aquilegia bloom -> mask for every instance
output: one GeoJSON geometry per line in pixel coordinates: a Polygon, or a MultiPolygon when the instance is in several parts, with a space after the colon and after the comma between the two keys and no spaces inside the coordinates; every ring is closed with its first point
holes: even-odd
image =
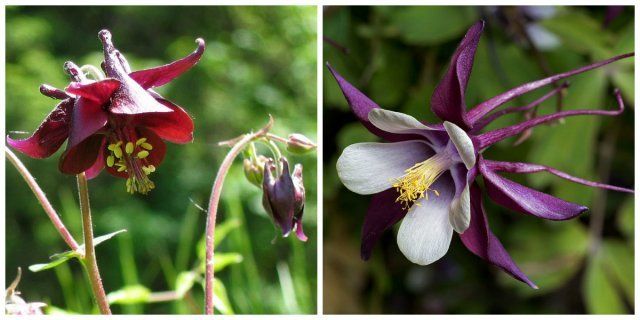
{"type": "Polygon", "coordinates": [[[598,110],[570,110],[537,117],[518,124],[484,133],[480,132],[487,124],[504,114],[527,110],[538,105],[561,89],[556,89],[525,107],[510,108],[490,113],[495,109],[521,95],[559,80],[632,56],[632,52],[584,67],[519,86],[486,101],[467,111],[464,96],[484,22],[480,21],[471,27],[453,55],[449,68],[436,88],[431,99],[431,110],[442,120],[443,124],[425,124],[408,115],[383,109],[355,88],[330,67],[353,112],[367,129],[390,143],[358,143],[345,148],[337,163],[338,175],[345,186],[352,191],[361,194],[374,194],[362,228],[362,257],[368,260],[373,246],[383,231],[402,219],[397,238],[399,249],[410,261],[422,265],[427,265],[441,258],[448,250],[454,229],[459,234],[463,243],[470,251],[531,286],[536,287],[515,264],[489,227],[482,203],[481,191],[475,179],[478,174],[483,176],[488,195],[494,202],[513,210],[550,220],[563,220],[573,218],[584,212],[587,208],[526,187],[500,176],[497,172],[526,173],[546,171],[562,178],[589,186],[631,193],[629,189],[583,180],[549,167],[535,164],[494,161],[483,158],[482,151],[495,143],[543,123],[566,117],[581,115],[619,115],[623,110],[623,102],[619,92],[615,93],[619,109],[610,111],[598,110]]]}
{"type": "Polygon", "coordinates": [[[88,79],[82,70],[71,62],[65,63],[65,69],[73,80],[64,91],[44,85],[40,89],[44,95],[62,100],[47,117],[31,137],[23,140],[6,139],[10,146],[34,158],[46,158],[56,152],[64,142],[68,139],[66,150],[60,158],[59,171],[68,174],[86,173],[88,178],[96,177],[105,166],[110,174],[126,179],[127,190],[132,193],[137,192],[145,194],[155,187],[149,176],[163,160],[166,148],[163,140],[183,144],[192,141],[194,127],[190,116],[180,107],[163,98],[151,89],[168,83],[195,65],[203,54],[205,46],[203,39],[197,39],[198,48],[188,56],[163,66],[132,72],[124,56],[114,47],[109,30],[101,30],[98,35],[103,45],[104,57],[103,66],[107,79],[88,79]]]}

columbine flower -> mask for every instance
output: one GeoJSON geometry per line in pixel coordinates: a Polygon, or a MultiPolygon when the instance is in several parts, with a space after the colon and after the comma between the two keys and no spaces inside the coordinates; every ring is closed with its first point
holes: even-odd
{"type": "Polygon", "coordinates": [[[23,140],[6,139],[10,146],[34,158],[46,158],[58,150],[64,141],[68,140],[66,150],[60,158],[59,169],[62,173],[73,174],[85,172],[90,179],[97,176],[106,165],[108,172],[115,176],[127,179],[126,185],[129,192],[139,192],[145,194],[155,187],[149,176],[163,160],[166,148],[163,140],[183,144],[193,140],[193,121],[182,108],[163,98],[151,89],[168,83],[189,69],[198,62],[204,51],[204,41],[197,38],[198,49],[186,57],[163,66],[132,72],[126,59],[112,44],[110,31],[102,30],[99,34],[105,57],[103,65],[107,78],[95,81],[87,78],[81,69],[71,62],[65,63],[65,70],[71,75],[72,81],[65,91],[42,85],[41,91],[44,95],[62,100],[47,117],[31,137],[23,140]]]}
{"type": "Polygon", "coordinates": [[[354,113],[368,130],[391,143],[358,143],[345,148],[337,163],[337,172],[344,185],[352,191],[361,194],[374,194],[362,230],[362,258],[369,259],[373,245],[384,231],[402,219],[396,240],[400,250],[410,261],[422,265],[427,265],[439,259],[447,252],[454,230],[459,233],[463,243],[470,251],[531,286],[536,287],[514,263],[502,245],[489,228],[482,202],[481,191],[474,178],[482,174],[489,197],[497,203],[510,209],[545,219],[560,220],[574,218],[587,208],[526,187],[500,176],[497,172],[526,173],[546,171],[562,178],[589,186],[625,192],[632,190],[584,180],[543,165],[485,160],[480,153],[495,143],[546,122],[577,115],[619,115],[623,110],[623,102],[618,89],[615,93],[619,108],[613,111],[595,110],[570,110],[537,117],[518,124],[484,133],[479,133],[487,124],[504,114],[531,109],[560,90],[556,89],[527,106],[510,108],[490,113],[495,109],[521,95],[560,80],[634,55],[627,54],[519,86],[486,101],[467,112],[464,97],[476,49],[484,24],[481,20],[471,27],[452,57],[449,68],[436,88],[431,99],[431,109],[442,120],[443,124],[425,124],[408,115],[382,109],[330,68],[354,113]]]}
{"type": "Polygon", "coordinates": [[[305,195],[305,190],[303,185],[302,170],[302,164],[295,164],[293,175],[290,174],[288,161],[282,156],[281,161],[282,173],[278,177],[276,167],[272,161],[267,162],[264,167],[263,190],[263,205],[266,211],[282,231],[284,237],[287,237],[294,228],[296,235],[301,241],[306,241],[307,238],[303,231],[302,222],[302,217],[304,209],[305,195]]]}

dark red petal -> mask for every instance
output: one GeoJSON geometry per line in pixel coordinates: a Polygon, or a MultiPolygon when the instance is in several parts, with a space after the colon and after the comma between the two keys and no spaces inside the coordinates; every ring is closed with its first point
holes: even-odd
{"type": "Polygon", "coordinates": [[[485,185],[489,196],[492,200],[501,205],[510,209],[545,219],[554,220],[565,220],[573,218],[588,210],[587,207],[569,202],[524,186],[502,177],[497,174],[487,166],[482,158],[479,158],[478,165],[481,173],[484,178],[485,185]]]}
{"type": "Polygon", "coordinates": [[[70,128],[68,148],[70,148],[75,146],[107,125],[108,117],[107,113],[103,109],[101,104],[91,100],[82,97],[76,100],[72,113],[71,130],[70,128]]]}
{"type": "Polygon", "coordinates": [[[105,166],[104,152],[106,145],[106,139],[103,139],[102,144],[99,150],[99,154],[97,159],[95,163],[88,169],[85,172],[87,179],[92,179],[98,176],[102,170],[105,166]]]}
{"type": "Polygon", "coordinates": [[[167,100],[160,98],[156,100],[172,110],[174,112],[164,113],[153,113],[136,115],[134,122],[136,126],[145,127],[154,131],[161,138],[170,142],[182,144],[190,142],[193,140],[193,135],[194,125],[192,120],[185,110],[167,100]]]}
{"type": "Polygon", "coordinates": [[[103,135],[93,135],[75,146],[67,149],[60,158],[59,165],[59,170],[64,173],[69,174],[79,174],[91,168],[96,162],[100,153],[100,149],[103,143],[104,137],[103,135]]]}
{"type": "Polygon", "coordinates": [[[482,195],[477,183],[473,183],[470,190],[471,194],[471,219],[469,228],[463,233],[459,235],[463,243],[471,252],[501,269],[516,279],[521,281],[536,289],[537,287],[518,267],[495,235],[491,232],[483,205],[482,200],[482,195]]]}
{"type": "Polygon", "coordinates": [[[107,102],[110,98],[114,91],[120,87],[120,81],[113,79],[107,79],[96,82],[90,83],[85,83],[73,82],[64,90],[68,93],[81,97],[92,100],[97,103],[101,105],[107,102]]]}
{"type": "Polygon", "coordinates": [[[205,43],[203,39],[198,38],[195,42],[199,45],[194,52],[187,56],[181,59],[165,65],[148,69],[136,71],[130,74],[130,77],[140,84],[145,89],[162,86],[176,78],[194,66],[200,59],[205,49],[205,43]]]}
{"type": "Polygon", "coordinates": [[[389,189],[373,196],[366,214],[362,229],[361,242],[361,258],[367,261],[370,257],[374,246],[385,231],[400,220],[406,215],[407,211],[402,204],[396,201],[398,194],[395,189],[389,189]]]}
{"type": "Polygon", "coordinates": [[[56,106],[35,131],[28,139],[17,140],[7,137],[7,142],[9,146],[33,158],[45,158],[50,156],[57,151],[67,138],[69,134],[69,127],[71,120],[71,111],[73,107],[73,103],[74,99],[65,99],[56,106]]]}
{"type": "Polygon", "coordinates": [[[465,36],[452,57],[449,68],[436,88],[431,98],[431,106],[432,110],[440,119],[454,123],[464,129],[469,129],[469,124],[466,119],[465,115],[466,111],[465,96],[466,89],[472,69],[477,46],[484,27],[484,21],[479,21],[468,30],[465,36]]]}

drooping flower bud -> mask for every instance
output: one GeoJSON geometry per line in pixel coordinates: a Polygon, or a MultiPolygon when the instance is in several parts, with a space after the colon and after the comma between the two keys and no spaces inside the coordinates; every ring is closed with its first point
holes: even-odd
{"type": "Polygon", "coordinates": [[[287,139],[286,146],[288,151],[295,154],[305,154],[313,150],[317,147],[311,140],[302,134],[295,133],[289,135],[287,139]]]}
{"type": "Polygon", "coordinates": [[[252,159],[245,158],[243,164],[245,177],[246,177],[248,181],[260,188],[262,187],[264,167],[266,162],[270,160],[264,156],[260,155],[252,159]]]}
{"type": "Polygon", "coordinates": [[[18,268],[18,273],[15,280],[11,284],[6,290],[6,296],[5,313],[8,315],[43,315],[42,308],[47,306],[42,302],[33,302],[27,303],[24,299],[20,297],[20,292],[16,290],[21,278],[21,270],[22,269],[18,268]]]}
{"type": "Polygon", "coordinates": [[[304,188],[302,185],[302,167],[298,165],[294,173],[298,178],[294,180],[290,174],[288,162],[285,157],[281,158],[282,170],[282,174],[277,176],[275,164],[271,160],[266,163],[264,167],[263,190],[263,206],[276,225],[281,229],[284,237],[287,237],[294,228],[296,228],[296,234],[300,240],[305,241],[307,239],[302,230],[300,218],[304,207],[304,188]]]}

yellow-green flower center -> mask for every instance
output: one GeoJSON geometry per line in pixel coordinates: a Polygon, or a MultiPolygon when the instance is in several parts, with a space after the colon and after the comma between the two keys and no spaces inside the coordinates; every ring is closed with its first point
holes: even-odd
{"type": "Polygon", "coordinates": [[[111,168],[115,168],[117,172],[125,172],[128,176],[126,183],[127,192],[132,193],[138,192],[143,194],[147,193],[155,187],[154,183],[150,180],[148,176],[155,171],[155,166],[148,163],[147,158],[153,150],[153,146],[143,137],[134,142],[119,140],[106,146],[109,153],[106,160],[106,165],[111,168]]]}
{"type": "Polygon", "coordinates": [[[424,198],[428,199],[428,191],[433,192],[436,196],[440,196],[438,191],[430,188],[432,185],[450,165],[451,160],[448,154],[439,153],[426,160],[416,164],[405,170],[405,174],[401,177],[394,180],[392,185],[399,194],[395,202],[401,202],[406,210],[414,203],[419,206],[420,204],[415,201],[424,198]]]}

